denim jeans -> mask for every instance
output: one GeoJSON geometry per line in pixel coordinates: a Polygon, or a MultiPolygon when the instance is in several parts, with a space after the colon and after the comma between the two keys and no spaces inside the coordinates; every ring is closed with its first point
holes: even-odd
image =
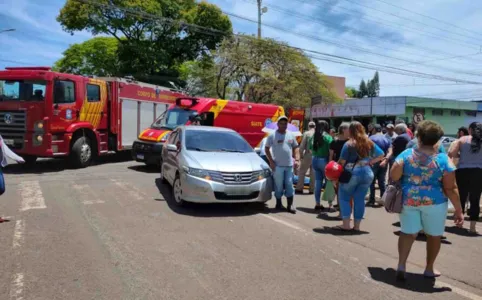
{"type": "Polygon", "coordinates": [[[373,174],[374,174],[374,178],[370,187],[370,194],[369,201],[373,203],[374,201],[375,203],[375,182],[377,181],[379,186],[380,192],[380,197],[382,197],[385,192],[386,184],[387,166],[383,167],[380,166],[380,163],[376,163],[372,168],[373,174]]]}
{"type": "Polygon", "coordinates": [[[315,196],[315,201],[318,206],[320,203],[321,195],[321,191],[323,187],[323,182],[325,178],[325,169],[328,159],[324,158],[313,156],[312,165],[313,169],[315,172],[315,188],[314,192],[315,196]]]}
{"type": "Polygon", "coordinates": [[[357,166],[353,169],[351,178],[349,182],[344,184],[339,184],[339,194],[338,196],[341,213],[343,219],[349,219],[351,214],[350,201],[352,197],[354,201],[354,217],[355,221],[361,221],[363,218],[365,210],[365,196],[366,196],[374,177],[372,169],[369,165],[364,166],[357,166]]]}
{"type": "Polygon", "coordinates": [[[276,166],[273,175],[275,187],[274,186],[275,192],[275,199],[281,199],[283,194],[287,197],[294,197],[293,176],[293,167],[284,167],[276,166]]]}

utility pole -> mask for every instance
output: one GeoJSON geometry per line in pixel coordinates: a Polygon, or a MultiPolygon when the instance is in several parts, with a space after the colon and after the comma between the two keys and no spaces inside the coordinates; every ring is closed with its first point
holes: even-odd
{"type": "Polygon", "coordinates": [[[262,7],[262,0],[257,0],[258,12],[258,39],[261,39],[261,29],[262,23],[261,19],[263,14],[265,14],[268,10],[268,8],[266,7],[262,7]]]}

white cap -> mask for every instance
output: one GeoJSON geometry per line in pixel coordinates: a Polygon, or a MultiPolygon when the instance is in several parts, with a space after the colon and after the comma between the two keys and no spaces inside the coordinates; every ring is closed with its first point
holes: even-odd
{"type": "Polygon", "coordinates": [[[277,122],[281,122],[279,121],[284,120],[288,121],[288,117],[284,116],[280,116],[277,120],[277,122]]]}

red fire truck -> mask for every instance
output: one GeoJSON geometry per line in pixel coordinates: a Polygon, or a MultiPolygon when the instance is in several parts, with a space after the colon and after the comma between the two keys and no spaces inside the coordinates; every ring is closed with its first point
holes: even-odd
{"type": "Polygon", "coordinates": [[[118,78],[94,78],[54,72],[48,67],[15,67],[0,71],[0,133],[6,143],[29,163],[34,163],[38,157],[67,157],[75,167],[87,167],[96,156],[130,149],[144,127],[149,126],[178,98],[184,95],[164,87],[118,78]]]}
{"type": "MultiPolygon", "coordinates": [[[[140,133],[138,140],[134,142],[132,151],[133,157],[136,161],[143,162],[149,165],[156,165],[160,164],[162,148],[164,143],[168,140],[170,132],[179,125],[190,124],[193,116],[198,116],[201,120],[201,125],[208,126],[218,126],[232,129],[238,132],[254,148],[259,147],[262,140],[266,135],[261,129],[271,122],[275,122],[281,116],[286,114],[282,106],[207,98],[178,98],[175,104],[172,104],[166,112],[162,115],[150,126],[140,133]]],[[[302,131],[302,125],[304,114],[299,113],[300,110],[292,110],[293,114],[290,114],[290,122],[295,123],[302,131]]]]}

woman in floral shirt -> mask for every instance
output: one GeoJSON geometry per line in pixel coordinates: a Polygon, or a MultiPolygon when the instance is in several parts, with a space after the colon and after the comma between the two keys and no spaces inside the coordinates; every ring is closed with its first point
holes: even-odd
{"type": "Polygon", "coordinates": [[[440,249],[442,236],[444,232],[449,198],[455,208],[454,221],[457,226],[463,226],[463,214],[455,178],[455,167],[451,161],[445,153],[439,153],[437,149],[439,140],[444,134],[443,130],[438,123],[431,121],[424,121],[418,125],[417,137],[419,147],[405,150],[396,159],[390,174],[391,180],[396,181],[401,180],[404,206],[400,215],[401,231],[398,244],[399,256],[399,261],[397,273],[397,277],[400,281],[405,279],[406,262],[412,246],[418,232],[423,230],[427,236],[427,264],[423,275],[431,278],[441,276],[434,268],[434,263],[440,249]]]}

